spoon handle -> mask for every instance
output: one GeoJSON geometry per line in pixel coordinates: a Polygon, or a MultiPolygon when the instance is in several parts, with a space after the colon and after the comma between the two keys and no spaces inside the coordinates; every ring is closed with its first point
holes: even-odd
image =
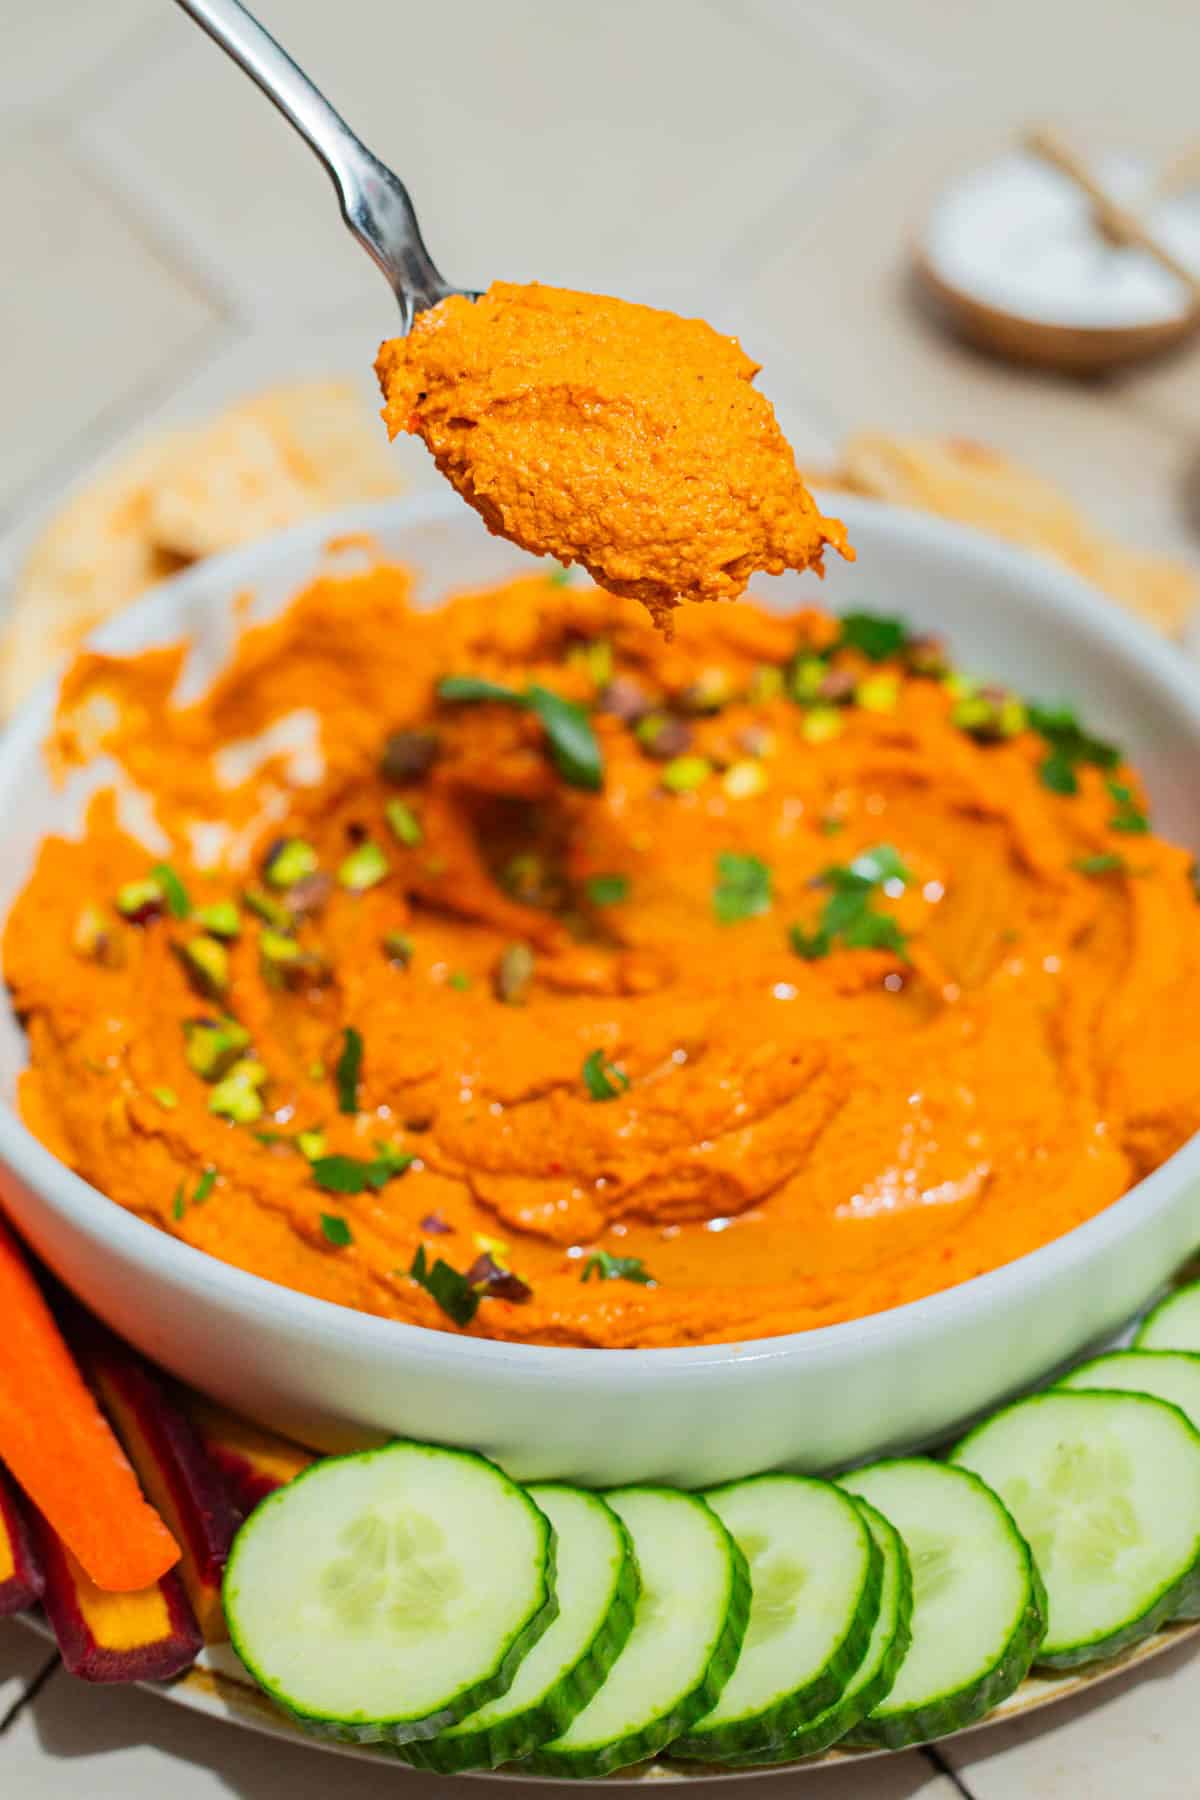
{"type": "Polygon", "coordinates": [[[246,72],[310,146],[332,177],[346,224],[387,278],[400,305],[405,333],[410,328],[414,315],[453,292],[428,255],[408,192],[399,178],[373,155],[287,53],[238,0],[176,0],[183,10],[246,72]]]}

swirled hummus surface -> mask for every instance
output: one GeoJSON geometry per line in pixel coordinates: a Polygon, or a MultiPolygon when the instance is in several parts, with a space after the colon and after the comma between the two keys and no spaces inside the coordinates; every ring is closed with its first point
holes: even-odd
{"type": "Polygon", "coordinates": [[[28,1124],[59,1156],[125,1208],[221,1259],[312,1295],[425,1326],[560,1345],[657,1346],[758,1338],[876,1312],[965,1280],[1056,1238],[1111,1203],[1200,1125],[1200,1065],[1179,1053],[1178,1021],[1200,1011],[1200,918],[1187,855],[1150,831],[1136,775],[1073,717],[948,675],[941,647],[877,616],[695,608],[668,644],[634,604],[537,576],[427,612],[409,610],[405,574],[385,567],[319,580],[275,622],[246,631],[227,670],[199,700],[175,699],[182,647],[121,660],[86,654],[67,676],[53,753],[69,765],[105,748],[154,803],[156,844],[125,831],[114,794],[97,795],[79,839],[48,839],[4,934],[4,967],[31,1049],[19,1099],[28,1124]]]}
{"type": "Polygon", "coordinates": [[[419,433],[452,485],[478,510],[491,530],[536,553],[582,564],[604,589],[643,601],[661,623],[680,600],[737,599],[754,573],[819,567],[826,544],[849,553],[843,526],[822,516],[804,485],[769,401],[751,384],[759,368],[732,339],[703,322],[621,300],[541,286],[495,283],[477,302],[456,295],[418,316],[408,336],[384,343],[377,362],[389,433],[419,433]]]}

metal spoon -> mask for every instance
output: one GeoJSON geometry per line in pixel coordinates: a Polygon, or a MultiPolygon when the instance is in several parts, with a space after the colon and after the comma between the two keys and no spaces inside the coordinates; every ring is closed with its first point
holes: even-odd
{"type": "Polygon", "coordinates": [[[474,300],[478,294],[449,285],[436,268],[424,244],[410,196],[400,179],[374,156],[286,52],[238,0],[176,0],[181,7],[248,74],[315,152],[333,180],[345,223],[386,277],[400,306],[403,334],[409,332],[415,316],[450,295],[463,294],[474,300]]]}

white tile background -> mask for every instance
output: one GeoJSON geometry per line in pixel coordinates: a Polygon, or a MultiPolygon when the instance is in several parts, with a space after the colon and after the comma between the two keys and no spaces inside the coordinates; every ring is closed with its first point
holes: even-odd
{"type": "MultiPolygon", "coordinates": [[[[857,424],[962,431],[992,439],[1057,476],[1130,538],[1197,556],[1200,479],[1200,352],[1098,384],[1015,376],[946,341],[914,305],[905,274],[905,245],[928,197],[949,169],[1044,113],[1086,132],[1164,149],[1200,135],[1200,7],[1187,0],[700,0],[261,0],[262,15],[413,190],[433,253],[452,278],[479,285],[498,275],[587,285],[704,314],[745,338],[802,456],[818,457],[857,424]]],[[[394,318],[387,288],[342,232],[324,176],[271,110],[165,0],[0,0],[0,590],[34,524],[57,495],[133,435],[279,376],[367,371],[394,318]]],[[[0,1796],[5,1800],[369,1799],[396,1790],[418,1800],[462,1786],[400,1771],[373,1771],[206,1723],[149,1695],[93,1691],[48,1668],[44,1644],[13,1622],[0,1627],[0,1796]]],[[[956,1800],[1193,1799],[1200,1791],[1192,1729],[1200,1665],[1185,1652],[1039,1721],[852,1769],[724,1785],[726,1800],[956,1800]]],[[[418,450],[400,450],[415,485],[432,481],[418,450]]]]}

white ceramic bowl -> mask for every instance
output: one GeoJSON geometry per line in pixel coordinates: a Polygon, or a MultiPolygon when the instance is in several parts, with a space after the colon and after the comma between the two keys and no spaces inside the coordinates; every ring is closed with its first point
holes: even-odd
{"type": "MultiPolygon", "coordinates": [[[[0,1184],[5,1206],[44,1258],[101,1316],[153,1358],[231,1405],[330,1449],[370,1434],[400,1432],[483,1448],[521,1477],[564,1476],[600,1483],[649,1478],[700,1484],[778,1465],[817,1470],[934,1439],[1118,1329],[1200,1241],[1200,1141],[1193,1141],[1111,1208],[1055,1243],[956,1289],[853,1323],[731,1346],[599,1352],[501,1344],[391,1323],[305,1297],[219,1263],[139,1221],[65,1168],[22,1127],[10,1104],[25,1048],[15,1019],[0,1019],[0,1184]]],[[[1200,681],[1177,654],[1052,565],[926,517],[847,501],[843,510],[860,555],[856,567],[834,566],[824,594],[833,605],[893,610],[949,637],[958,661],[1041,697],[1074,699],[1096,728],[1123,743],[1146,776],[1161,830],[1200,850],[1200,681]]],[[[231,598],[252,588],[257,617],[273,612],[320,567],[331,531],[370,530],[388,553],[421,571],[427,598],[502,576],[527,559],[486,534],[467,508],[450,499],[364,509],[260,543],[177,578],[96,636],[103,649],[129,652],[189,631],[202,647],[189,678],[211,673],[232,640],[231,598]]],[[[0,915],[9,907],[44,833],[75,827],[80,794],[52,787],[39,754],[54,702],[49,690],[30,702],[0,744],[0,915]]],[[[783,607],[815,585],[786,579],[759,585],[783,607]]]]}

